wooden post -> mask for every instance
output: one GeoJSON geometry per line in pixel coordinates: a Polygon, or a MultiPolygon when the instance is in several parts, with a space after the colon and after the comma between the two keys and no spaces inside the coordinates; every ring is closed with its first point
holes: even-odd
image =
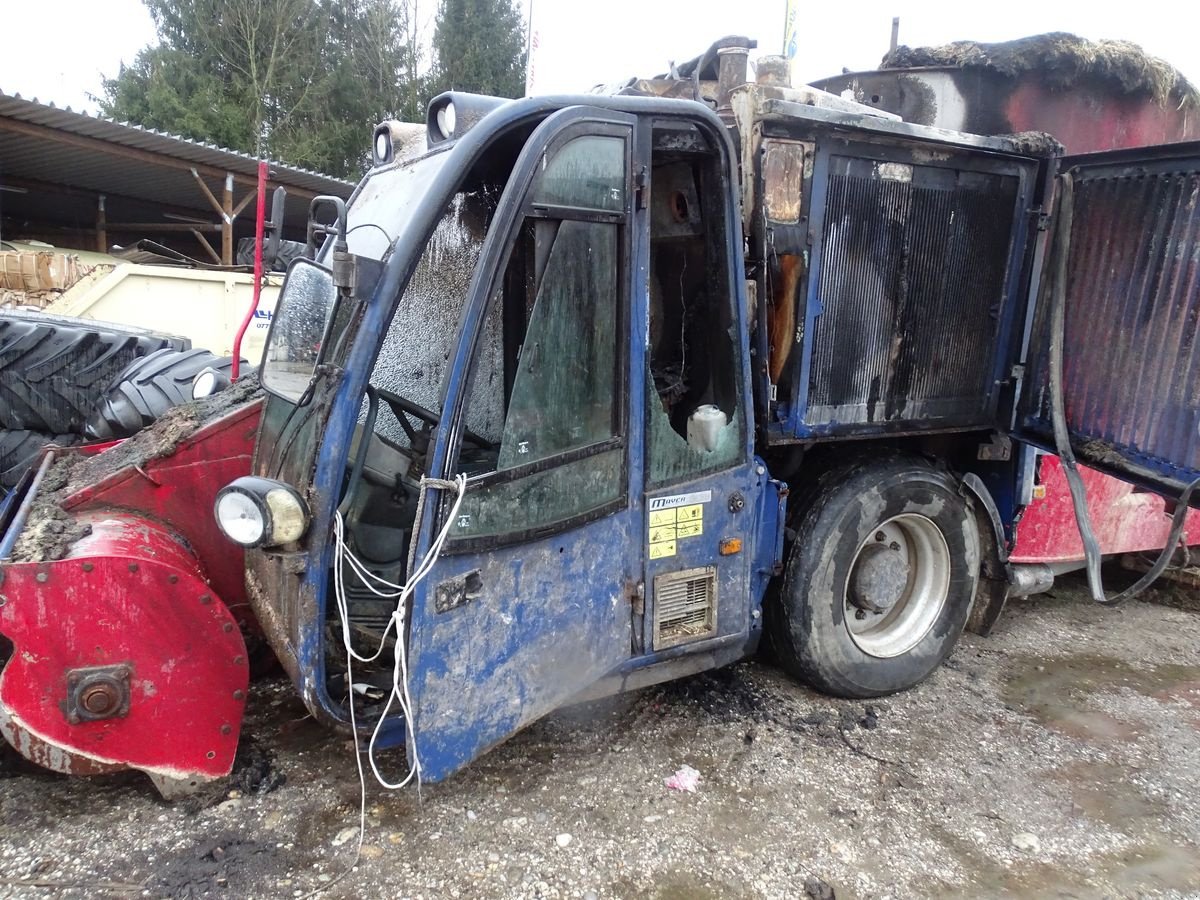
{"type": "Polygon", "coordinates": [[[226,173],[223,196],[222,246],[222,265],[231,266],[234,260],[233,237],[234,207],[233,186],[234,182],[232,173],[226,173]]]}
{"type": "Polygon", "coordinates": [[[103,194],[98,194],[96,225],[96,248],[98,252],[104,253],[108,252],[107,240],[106,217],[106,196],[103,194]]]}

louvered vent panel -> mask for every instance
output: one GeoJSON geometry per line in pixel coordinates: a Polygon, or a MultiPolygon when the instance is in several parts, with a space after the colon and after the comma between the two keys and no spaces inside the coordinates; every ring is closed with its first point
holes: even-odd
{"type": "MultiPolygon", "coordinates": [[[[1071,432],[1086,443],[1076,451],[1111,463],[1091,443],[1111,444],[1117,455],[1153,471],[1174,463],[1179,481],[1188,483],[1200,469],[1200,222],[1200,160],[1180,160],[1157,171],[1116,164],[1083,168],[1074,178],[1074,212],[1067,265],[1064,376],[1067,423],[1071,432]]],[[[1035,389],[1035,430],[1052,435],[1048,382],[1049,302],[1040,303],[1034,332],[1042,340],[1031,358],[1030,383],[1035,389]]]]}
{"type": "Polygon", "coordinates": [[[715,570],[712,566],[658,576],[654,581],[654,615],[653,648],[657,650],[683,643],[715,636],[717,629],[717,612],[715,570]]]}
{"type": "Polygon", "coordinates": [[[814,321],[807,424],[838,427],[936,421],[959,426],[989,422],[994,390],[995,343],[1005,304],[1005,284],[1018,183],[1015,177],[933,166],[900,166],[854,157],[833,157],[822,235],[823,253],[819,275],[820,313],[814,321]]]}

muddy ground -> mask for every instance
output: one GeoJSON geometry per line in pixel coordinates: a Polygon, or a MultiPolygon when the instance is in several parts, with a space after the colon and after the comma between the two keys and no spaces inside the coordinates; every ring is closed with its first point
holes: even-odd
{"type": "Polygon", "coordinates": [[[297,897],[322,887],[324,897],[640,897],[667,898],[995,896],[1200,896],[1200,617],[1194,595],[1175,589],[1112,611],[1091,604],[1076,581],[1043,598],[1015,603],[990,639],[967,636],[946,666],[917,690],[868,704],[834,701],[796,685],[765,663],[755,662],[611,701],[564,711],[534,726],[445,784],[392,794],[369,786],[367,837],[357,870],[338,880],[354,857],[359,788],[350,743],[312,724],[287,684],[267,681],[257,688],[244,740],[276,755],[248,754],[237,786],[216,805],[165,804],[139,775],[85,781],[20,771],[0,780],[0,894],[7,896],[297,897]],[[671,791],[663,781],[685,763],[702,774],[696,794],[671,791]]]}

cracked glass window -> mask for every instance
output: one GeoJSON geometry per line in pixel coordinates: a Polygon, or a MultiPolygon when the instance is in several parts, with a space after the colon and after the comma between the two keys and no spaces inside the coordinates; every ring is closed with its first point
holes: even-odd
{"type": "MultiPolygon", "coordinates": [[[[624,496],[624,448],[612,444],[621,435],[617,392],[623,272],[624,215],[608,215],[605,221],[593,221],[593,212],[623,211],[626,206],[626,140],[619,137],[588,135],[569,141],[542,162],[527,197],[534,205],[518,229],[504,270],[494,286],[489,315],[499,320],[504,352],[496,355],[485,336],[476,355],[471,381],[504,384],[503,422],[493,470],[469,488],[451,533],[454,537],[479,537],[519,533],[551,527],[613,503],[624,496]]],[[[464,442],[462,460],[470,452],[464,442]]]]}

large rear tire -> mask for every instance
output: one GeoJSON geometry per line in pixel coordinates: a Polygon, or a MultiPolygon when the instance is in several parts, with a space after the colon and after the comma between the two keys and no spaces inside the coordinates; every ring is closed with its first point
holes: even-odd
{"type": "Polygon", "coordinates": [[[186,349],[188,340],[123,325],[20,310],[4,310],[0,312],[0,427],[12,430],[31,430],[54,434],[79,433],[86,419],[117,375],[133,361],[162,348],[186,349]]]}
{"type": "Polygon", "coordinates": [[[823,473],[795,522],[795,536],[781,590],[768,606],[768,638],[780,664],[793,675],[832,695],[862,699],[909,689],[930,675],[951,653],[969,616],[978,578],[980,549],[976,520],[956,478],[916,457],[892,457],[881,460],[864,459],[823,473]]]}
{"type": "Polygon", "coordinates": [[[227,374],[231,371],[232,358],[216,356],[207,350],[194,349],[181,352],[165,348],[135,361],[119,374],[113,385],[97,404],[93,413],[88,417],[84,430],[87,437],[96,440],[111,440],[130,436],[150,425],[167,410],[192,400],[192,380],[202,370],[210,366],[227,374]]]}
{"type": "Polygon", "coordinates": [[[6,490],[15,486],[25,472],[36,460],[44,447],[51,443],[61,446],[70,446],[80,442],[80,436],[73,434],[56,435],[26,430],[0,430],[0,490],[6,490]]]}

